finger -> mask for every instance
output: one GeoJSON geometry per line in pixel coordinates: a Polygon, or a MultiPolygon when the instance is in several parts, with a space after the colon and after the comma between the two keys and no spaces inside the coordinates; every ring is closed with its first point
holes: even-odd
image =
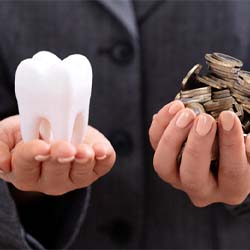
{"type": "Polygon", "coordinates": [[[115,152],[113,148],[110,143],[99,143],[92,146],[91,148],[88,144],[83,144],[78,146],[78,150],[75,161],[71,169],[70,174],[71,179],[74,184],[79,187],[83,187],[89,185],[100,177],[104,175],[109,172],[113,165],[115,161],[115,152]]]}
{"type": "Polygon", "coordinates": [[[94,160],[95,158],[95,153],[93,149],[90,145],[86,144],[81,144],[77,146],[77,152],[75,158],[75,162],[80,163],[85,163],[90,160],[94,160]]]}
{"type": "Polygon", "coordinates": [[[177,100],[170,103],[165,106],[155,115],[154,114],[153,120],[151,126],[149,130],[149,136],[151,144],[154,149],[156,149],[157,146],[162,135],[169,123],[178,111],[179,111],[184,108],[184,104],[181,101],[177,100]]]}
{"type": "Polygon", "coordinates": [[[51,144],[50,156],[50,160],[43,163],[40,180],[41,186],[43,192],[52,195],[59,195],[64,193],[72,188],[71,183],[69,179],[69,171],[71,167],[71,163],[75,157],[76,151],[75,147],[71,144],[67,142],[63,141],[59,141],[51,144]]]}
{"type": "Polygon", "coordinates": [[[86,144],[80,144],[79,146],[78,144],[75,160],[71,167],[69,177],[70,175],[70,179],[75,186],[79,188],[82,187],[90,185],[96,178],[93,173],[93,169],[95,164],[95,154],[93,149],[90,145],[86,144]]]}
{"type": "Polygon", "coordinates": [[[190,109],[185,108],[177,113],[177,114],[171,121],[169,125],[164,132],[161,138],[158,146],[155,153],[154,158],[154,167],[159,176],[164,180],[175,186],[180,184],[179,175],[176,161],[178,155],[181,150],[183,144],[187,137],[193,122],[195,116],[194,112],[190,109]]]}
{"type": "Polygon", "coordinates": [[[114,150],[110,143],[102,144],[104,143],[100,144],[95,144],[93,147],[96,157],[96,164],[94,168],[94,171],[98,178],[108,173],[111,169],[114,164],[116,159],[116,155],[114,150]]]}
{"type": "Polygon", "coordinates": [[[50,151],[50,146],[43,141],[39,140],[35,140],[25,143],[21,142],[16,146],[12,154],[12,172],[13,184],[22,189],[28,188],[36,184],[39,179],[40,175],[40,162],[36,160],[37,155],[43,156],[48,155],[50,151]]]}
{"type": "Polygon", "coordinates": [[[212,149],[213,143],[215,139],[216,129],[216,122],[210,115],[206,114],[200,114],[196,119],[190,132],[183,152],[181,165],[180,166],[180,177],[183,188],[188,194],[192,198],[193,202],[199,201],[199,207],[201,199],[206,205],[212,198],[212,196],[216,190],[217,186],[216,180],[210,170],[211,156],[212,149]]]}
{"type": "Polygon", "coordinates": [[[93,170],[93,171],[97,178],[107,173],[112,167],[115,161],[116,157],[115,151],[114,150],[111,144],[107,138],[105,136],[95,129],[91,127],[89,127],[86,140],[92,147],[94,151],[96,162],[95,166],[93,170]]]}
{"type": "Polygon", "coordinates": [[[92,146],[95,144],[100,143],[104,143],[108,142],[109,144],[109,142],[105,136],[100,132],[96,129],[90,126],[88,126],[86,137],[84,141],[84,143],[88,144],[92,146]]]}
{"type": "Polygon", "coordinates": [[[17,116],[12,116],[5,119],[0,122],[0,140],[5,143],[7,144],[10,149],[10,150],[14,148],[17,143],[21,141],[20,123],[19,116],[15,115],[17,116]]]}
{"type": "Polygon", "coordinates": [[[0,142],[0,174],[5,174],[10,172],[11,170],[11,154],[9,148],[6,143],[0,142]]]}
{"type": "Polygon", "coordinates": [[[228,198],[231,202],[235,199],[244,199],[249,188],[249,167],[247,161],[245,150],[244,140],[243,133],[240,120],[238,118],[233,112],[229,111],[225,111],[220,114],[218,128],[219,126],[219,139],[220,159],[218,180],[222,195],[227,201],[228,198]]]}
{"type": "Polygon", "coordinates": [[[108,142],[106,143],[97,143],[93,145],[93,149],[95,153],[95,156],[96,160],[104,160],[107,156],[107,154],[111,152],[112,149],[108,142]]]}
{"type": "Polygon", "coordinates": [[[53,143],[51,146],[51,155],[52,159],[57,160],[57,162],[62,164],[64,163],[68,163],[73,161],[75,157],[76,151],[76,149],[72,144],[65,141],[60,141],[53,143]]]}

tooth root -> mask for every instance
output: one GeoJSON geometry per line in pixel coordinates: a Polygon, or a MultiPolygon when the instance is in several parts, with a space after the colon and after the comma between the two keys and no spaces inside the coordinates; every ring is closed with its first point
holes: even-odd
{"type": "Polygon", "coordinates": [[[40,122],[39,130],[41,138],[48,143],[50,143],[53,138],[52,137],[51,127],[49,121],[47,119],[43,118],[42,118],[40,122]]]}
{"type": "Polygon", "coordinates": [[[64,140],[70,142],[71,142],[72,135],[74,123],[74,119],[70,117],[65,116],[64,119],[58,119],[58,117],[57,116],[55,120],[54,118],[49,119],[50,121],[53,140],[57,141],[60,140],[64,140]]]}
{"type": "Polygon", "coordinates": [[[39,137],[39,129],[40,119],[31,115],[27,116],[23,116],[27,119],[21,119],[21,129],[23,141],[26,142],[31,140],[38,139],[39,137]]]}
{"type": "Polygon", "coordinates": [[[72,144],[77,145],[83,142],[84,130],[85,132],[84,128],[84,124],[87,123],[84,121],[84,117],[82,112],[80,112],[76,117],[73,130],[72,138],[71,140],[72,144]]]}
{"type": "MultiPolygon", "coordinates": [[[[89,108],[86,108],[86,109],[83,113],[83,133],[82,140],[84,140],[86,136],[89,119],[89,108]]],[[[89,107],[89,103],[88,106],[89,107]]]]}

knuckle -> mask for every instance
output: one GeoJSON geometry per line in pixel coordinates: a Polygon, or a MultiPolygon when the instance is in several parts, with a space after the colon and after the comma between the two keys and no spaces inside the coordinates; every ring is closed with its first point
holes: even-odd
{"type": "Polygon", "coordinates": [[[92,167],[86,167],[88,166],[84,167],[80,169],[73,168],[70,173],[70,175],[74,177],[83,178],[89,175],[92,170],[92,167]]]}
{"type": "Polygon", "coordinates": [[[191,144],[187,143],[184,148],[184,153],[188,155],[192,156],[192,158],[197,158],[197,160],[200,156],[200,152],[198,148],[198,147],[195,146],[191,144]]]}
{"type": "MultiPolygon", "coordinates": [[[[115,162],[115,159],[111,158],[109,159],[105,162],[102,164],[94,165],[90,170],[88,173],[86,173],[87,176],[93,173],[94,173],[99,177],[103,176],[109,173],[113,167],[115,162]]],[[[84,177],[83,173],[81,176],[84,177]]],[[[80,175],[79,176],[80,178],[80,175]]]]}
{"type": "Polygon", "coordinates": [[[34,187],[32,185],[28,185],[24,183],[20,182],[12,182],[13,185],[19,190],[26,192],[31,191],[35,191],[34,187]]]}
{"type": "Polygon", "coordinates": [[[220,140],[221,145],[224,149],[229,150],[233,150],[238,149],[239,145],[239,144],[238,140],[226,139],[228,140],[220,140]]]}
{"type": "Polygon", "coordinates": [[[167,164],[166,166],[162,166],[162,164],[158,161],[157,157],[154,157],[153,161],[154,169],[158,176],[164,181],[168,183],[176,183],[176,180],[177,178],[173,172],[174,171],[169,170],[167,164]]]}
{"type": "Polygon", "coordinates": [[[171,134],[170,131],[166,131],[168,132],[163,133],[161,140],[163,145],[165,146],[163,147],[166,147],[170,149],[174,152],[178,151],[180,146],[180,142],[179,144],[176,140],[176,133],[172,132],[171,134]]]}
{"type": "Polygon", "coordinates": [[[224,199],[224,200],[223,202],[229,205],[239,205],[243,203],[245,201],[246,197],[247,196],[234,196],[236,197],[231,197],[224,199]]]}
{"type": "Polygon", "coordinates": [[[159,177],[165,180],[166,178],[166,172],[164,168],[159,160],[159,157],[154,156],[153,161],[154,170],[155,170],[159,177]]]}
{"type": "Polygon", "coordinates": [[[111,167],[112,166],[98,166],[100,167],[96,168],[93,169],[97,176],[100,177],[106,175],[109,171],[110,173],[111,167]]]}
{"type": "Polygon", "coordinates": [[[180,184],[181,183],[179,183],[175,181],[176,182],[172,182],[170,183],[169,181],[170,186],[171,186],[176,189],[181,190],[182,190],[182,188],[180,184]]]}
{"type": "Polygon", "coordinates": [[[237,179],[246,175],[247,171],[247,168],[242,164],[237,163],[233,164],[232,162],[232,166],[231,164],[230,169],[229,167],[225,167],[221,168],[221,174],[226,178],[230,178],[237,179]]]}
{"type": "Polygon", "coordinates": [[[211,204],[211,202],[208,202],[210,201],[203,199],[205,200],[199,199],[192,199],[191,197],[191,201],[194,206],[199,208],[203,208],[211,204]]]}
{"type": "Polygon", "coordinates": [[[202,190],[203,188],[203,184],[199,179],[197,176],[196,170],[190,167],[185,167],[187,168],[181,168],[180,175],[181,181],[185,189],[188,191],[196,193],[202,190]]]}
{"type": "Polygon", "coordinates": [[[78,188],[83,188],[81,187],[87,186],[86,183],[89,184],[87,183],[91,182],[95,175],[96,178],[97,176],[97,174],[94,169],[93,170],[83,173],[85,172],[76,172],[78,173],[72,172],[70,173],[69,178],[71,182],[73,185],[74,186],[78,188]]]}
{"type": "Polygon", "coordinates": [[[73,185],[78,188],[79,188],[87,181],[85,179],[73,176],[70,176],[71,181],[72,185],[73,185]]]}
{"type": "Polygon", "coordinates": [[[50,190],[52,191],[45,191],[44,194],[52,196],[60,196],[65,194],[67,192],[61,191],[54,191],[50,190]]]}
{"type": "Polygon", "coordinates": [[[55,188],[51,188],[49,189],[47,188],[41,192],[45,193],[43,194],[54,196],[60,196],[65,194],[71,190],[60,189],[58,188],[59,189],[55,188]]]}
{"type": "Polygon", "coordinates": [[[202,196],[203,194],[203,185],[200,185],[202,184],[198,182],[193,179],[189,179],[184,181],[182,179],[182,184],[185,191],[190,194],[198,196],[202,196]]]}
{"type": "Polygon", "coordinates": [[[202,198],[202,199],[206,198],[207,194],[207,190],[203,182],[200,181],[198,177],[197,179],[192,173],[192,171],[188,170],[187,172],[187,170],[183,173],[182,171],[180,176],[182,185],[184,190],[189,194],[193,196],[202,198]]]}
{"type": "Polygon", "coordinates": [[[74,187],[75,188],[79,189],[80,188],[85,188],[89,186],[97,180],[99,179],[99,175],[98,177],[96,174],[94,175],[90,178],[84,179],[86,180],[75,180],[72,182],[74,187]]]}

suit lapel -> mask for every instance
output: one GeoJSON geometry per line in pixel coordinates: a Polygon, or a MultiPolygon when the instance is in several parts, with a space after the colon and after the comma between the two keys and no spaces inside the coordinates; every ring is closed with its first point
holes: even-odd
{"type": "Polygon", "coordinates": [[[133,5],[131,0],[96,0],[101,4],[108,10],[121,22],[135,40],[138,38],[138,33],[135,15],[133,5]]]}
{"type": "Polygon", "coordinates": [[[156,9],[159,6],[165,2],[162,0],[134,0],[134,5],[137,18],[140,24],[140,21],[147,19],[147,17],[151,16],[151,15],[156,9]]]}

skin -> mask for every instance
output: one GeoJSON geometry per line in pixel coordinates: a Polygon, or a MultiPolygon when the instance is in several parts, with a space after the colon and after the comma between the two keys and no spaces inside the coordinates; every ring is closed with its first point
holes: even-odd
{"type": "Polygon", "coordinates": [[[163,107],[153,118],[149,133],[151,144],[155,151],[154,158],[154,168],[158,175],[166,182],[176,188],[184,191],[189,197],[193,204],[199,207],[204,207],[212,203],[221,202],[232,205],[236,205],[242,203],[250,193],[250,165],[249,161],[250,151],[250,136],[247,136],[245,143],[240,121],[236,115],[230,111],[224,111],[220,114],[217,125],[215,120],[208,114],[204,114],[197,116],[189,109],[185,108],[183,104],[179,101],[174,101],[163,107]],[[212,173],[210,168],[211,156],[211,150],[217,130],[218,134],[219,146],[219,162],[218,177],[212,173]],[[179,128],[175,123],[183,112],[189,113],[190,122],[183,128],[179,128]],[[197,132],[197,128],[199,119],[206,120],[211,126],[206,131],[207,133],[201,135],[197,132]],[[176,160],[183,143],[187,140],[183,153],[180,165],[178,165],[176,160]],[[175,113],[170,111],[171,105],[174,109],[175,113]],[[227,130],[223,129],[223,124],[227,130]]]}
{"type": "Polygon", "coordinates": [[[99,178],[110,171],[114,164],[116,156],[114,149],[108,140],[98,131],[92,127],[88,126],[87,135],[84,142],[76,147],[70,143],[63,141],[57,141],[49,144],[41,139],[30,141],[24,143],[21,138],[19,116],[12,116],[0,122],[0,177],[4,180],[13,184],[18,189],[24,191],[30,191],[39,192],[50,195],[61,195],[73,190],[89,186],[99,178]]]}
{"type": "MultiPolygon", "coordinates": [[[[190,109],[186,109],[182,103],[177,100],[166,105],[154,116],[149,132],[151,144],[155,151],[154,160],[154,167],[159,176],[174,187],[187,193],[194,205],[201,207],[217,202],[234,205],[242,203],[249,194],[250,188],[250,136],[244,141],[240,122],[236,115],[228,111],[222,112],[218,120],[218,126],[213,118],[206,114],[202,115],[211,126],[203,136],[197,133],[197,125],[201,116],[196,116],[190,109]],[[218,176],[214,176],[210,170],[211,150],[217,130],[219,141],[219,167],[218,176]],[[188,125],[181,128],[176,125],[177,120],[183,112],[188,113],[189,117],[188,125]],[[187,140],[180,165],[176,164],[176,159],[183,144],[187,140]],[[233,115],[233,121],[232,130],[223,129],[222,123],[230,124],[229,119],[233,115]],[[170,112],[172,106],[175,105],[174,111],[170,112]]],[[[19,189],[25,191],[35,191],[51,195],[60,195],[78,188],[86,187],[110,171],[115,161],[115,152],[109,142],[100,132],[89,126],[85,143],[80,145],[76,148],[67,142],[55,142],[50,145],[42,140],[36,140],[24,143],[21,138],[18,116],[14,116],[0,122],[0,164],[1,170],[0,177],[6,181],[10,182],[19,189]],[[41,158],[36,160],[37,155],[41,158]]]]}

